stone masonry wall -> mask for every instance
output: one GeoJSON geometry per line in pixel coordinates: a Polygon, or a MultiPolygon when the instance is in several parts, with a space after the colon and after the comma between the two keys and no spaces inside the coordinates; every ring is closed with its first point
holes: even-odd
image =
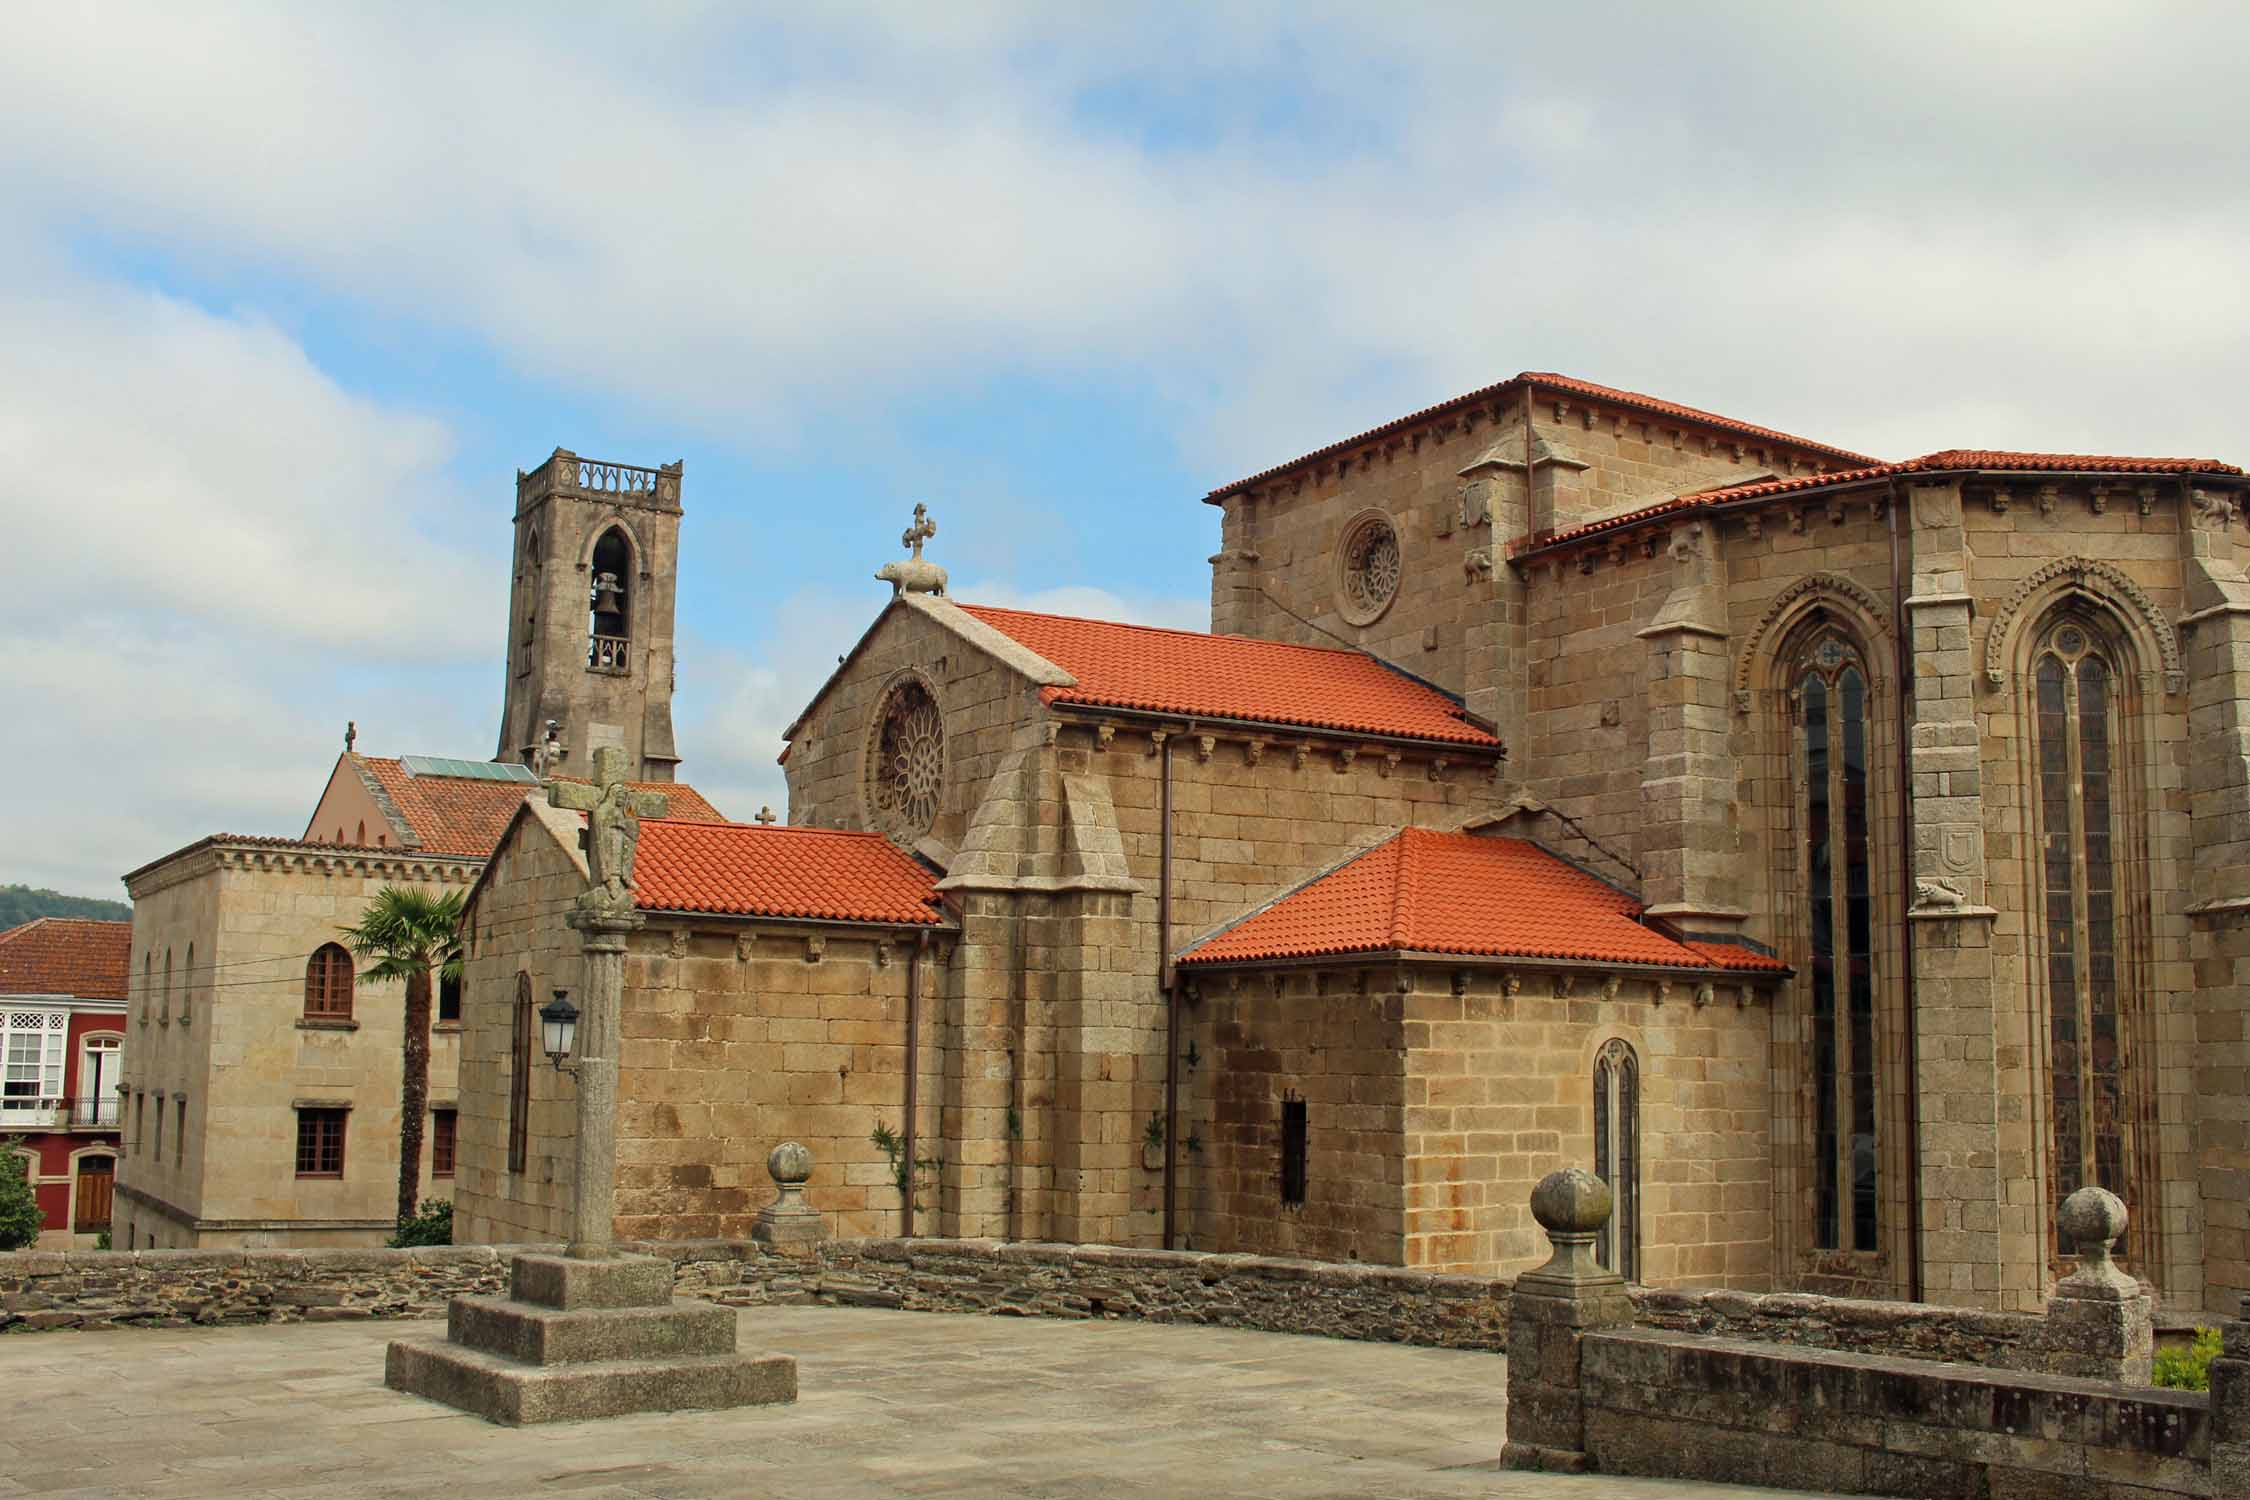
{"type": "Polygon", "coordinates": [[[1586,1457],[1603,1472],[1943,1500],[2151,1500],[2164,1495],[2210,1496],[2210,1401],[2206,1395],[1821,1350],[1804,1350],[1640,1328],[1588,1335],[1582,1346],[1586,1457]]]}

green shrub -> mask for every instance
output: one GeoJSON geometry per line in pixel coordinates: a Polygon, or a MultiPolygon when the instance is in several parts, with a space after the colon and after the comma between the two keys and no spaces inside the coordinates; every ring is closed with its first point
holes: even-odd
{"type": "Polygon", "coordinates": [[[453,1205],[448,1201],[425,1199],[414,1216],[399,1221],[397,1231],[387,1243],[392,1248],[452,1245],[453,1205]]]}
{"type": "Polygon", "coordinates": [[[44,1216],[27,1175],[27,1159],[17,1155],[13,1149],[18,1138],[0,1139],[0,1250],[17,1250],[35,1244],[44,1226],[44,1216]]]}
{"type": "Polygon", "coordinates": [[[2209,1389],[2209,1366],[2221,1353],[2222,1343],[2220,1331],[2214,1328],[2198,1327],[2191,1343],[2184,1348],[2164,1346],[2154,1353],[2153,1378],[2155,1386],[2204,1392],[2209,1389]]]}
{"type": "Polygon", "coordinates": [[[98,1251],[109,1251],[113,1249],[110,1230],[105,1229],[98,1232],[94,1248],[98,1251]]]}

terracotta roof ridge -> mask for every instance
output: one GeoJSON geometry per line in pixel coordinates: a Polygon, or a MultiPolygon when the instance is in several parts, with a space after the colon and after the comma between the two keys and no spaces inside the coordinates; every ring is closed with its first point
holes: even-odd
{"type": "Polygon", "coordinates": [[[1240,642],[1263,647],[1363,658],[1382,662],[1380,658],[1360,648],[1344,646],[1326,646],[1276,640],[1266,637],[1224,632],[1201,631],[1172,626],[1162,626],[1076,615],[1027,610],[1009,606],[957,602],[957,607],[969,612],[986,611],[1121,630],[1127,630],[1200,640],[1240,642]]]}
{"type": "Polygon", "coordinates": [[[1388,926],[1388,934],[1393,948],[1403,950],[1414,946],[1408,928],[1408,913],[1416,908],[1414,904],[1420,888],[1420,861],[1415,857],[1420,840],[1414,836],[1425,831],[1410,827],[1402,829],[1390,842],[1397,844],[1396,867],[1392,884],[1392,909],[1388,926]]]}
{"type": "Polygon", "coordinates": [[[1542,385],[1735,432],[1755,436],[1858,463],[1879,462],[1871,456],[1666,399],[1550,371],[1528,371],[1410,412],[1207,492],[1205,503],[1215,503],[1223,496],[1354,447],[1398,432],[1463,406],[1508,395],[1527,387],[1542,385]]]}

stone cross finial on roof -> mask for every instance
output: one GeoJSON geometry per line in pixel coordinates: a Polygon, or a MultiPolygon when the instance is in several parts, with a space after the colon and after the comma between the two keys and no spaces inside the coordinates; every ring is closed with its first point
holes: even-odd
{"type": "Polygon", "coordinates": [[[595,784],[554,781],[546,784],[550,805],[588,813],[587,844],[590,886],[578,901],[583,909],[619,914],[633,910],[633,876],[641,816],[661,816],[669,807],[665,796],[633,789],[625,778],[626,757],[622,749],[608,745],[594,753],[595,784]]]}
{"type": "Polygon", "coordinates": [[[762,825],[770,825],[777,822],[778,818],[769,805],[762,806],[755,816],[754,821],[762,825]]]}
{"type": "Polygon", "coordinates": [[[344,739],[344,747],[347,754],[353,751],[356,741],[356,721],[347,721],[347,727],[344,739]]]}
{"type": "Polygon", "coordinates": [[[902,592],[944,594],[948,580],[946,570],[922,557],[923,544],[937,533],[936,523],[929,518],[926,505],[918,502],[914,511],[915,521],[902,534],[901,543],[911,550],[908,558],[887,563],[875,575],[878,579],[892,583],[895,597],[902,592]]]}

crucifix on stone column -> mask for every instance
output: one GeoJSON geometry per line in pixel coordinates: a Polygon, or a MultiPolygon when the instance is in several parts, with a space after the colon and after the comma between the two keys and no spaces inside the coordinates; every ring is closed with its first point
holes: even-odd
{"type": "Polygon", "coordinates": [[[612,1253],[616,1165],[615,1122],[623,962],[627,935],[645,921],[634,906],[634,866],[642,816],[661,816],[668,806],[664,795],[634,789],[626,779],[624,751],[606,746],[594,754],[594,784],[551,781],[545,787],[552,807],[586,812],[589,884],[567,921],[582,932],[584,957],[574,1075],[576,1080],[575,1181],[569,1256],[599,1260],[612,1253]]]}

